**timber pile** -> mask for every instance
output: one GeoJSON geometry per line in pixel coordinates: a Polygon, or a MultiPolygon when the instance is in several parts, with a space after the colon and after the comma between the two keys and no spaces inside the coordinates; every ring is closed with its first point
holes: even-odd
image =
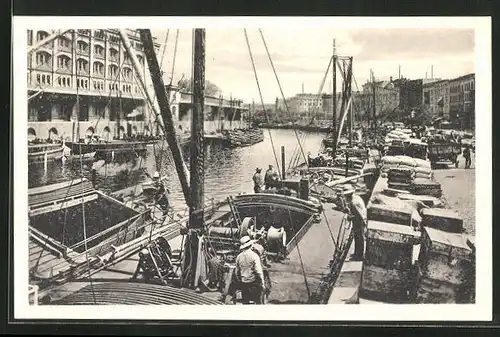
{"type": "Polygon", "coordinates": [[[407,187],[396,189],[390,186],[387,177],[392,168],[407,174],[408,168],[413,167],[413,175],[420,168],[426,168],[427,164],[413,158],[391,158],[383,157],[382,162],[382,172],[387,173],[377,181],[367,208],[368,225],[365,258],[363,267],[360,297],[391,303],[469,303],[475,299],[475,262],[474,245],[463,231],[463,221],[455,211],[445,207],[446,203],[441,198],[441,189],[439,184],[431,179],[432,173],[429,178],[415,178],[407,187]]]}
{"type": "Polygon", "coordinates": [[[253,128],[249,129],[240,129],[226,130],[222,132],[224,136],[231,147],[240,147],[249,146],[263,141],[264,139],[263,131],[258,128],[253,128]]]}

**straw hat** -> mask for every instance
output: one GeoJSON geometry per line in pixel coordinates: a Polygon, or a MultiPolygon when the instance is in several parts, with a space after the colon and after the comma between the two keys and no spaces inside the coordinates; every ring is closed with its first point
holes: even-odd
{"type": "Polygon", "coordinates": [[[247,248],[251,246],[254,242],[255,241],[251,239],[250,236],[245,236],[240,239],[240,250],[246,249],[247,248]]]}

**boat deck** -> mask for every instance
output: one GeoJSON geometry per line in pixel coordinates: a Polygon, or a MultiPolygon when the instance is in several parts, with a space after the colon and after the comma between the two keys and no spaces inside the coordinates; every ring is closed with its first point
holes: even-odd
{"type": "MultiPolygon", "coordinates": [[[[307,303],[311,295],[317,291],[322,278],[328,271],[329,262],[333,257],[335,246],[332,236],[336,242],[343,214],[333,209],[333,204],[324,204],[326,219],[323,214],[320,221],[311,225],[297,245],[293,247],[285,261],[279,263],[271,262],[270,275],[272,282],[272,288],[269,300],[269,304],[280,304],[307,303]]],[[[139,259],[137,253],[105,269],[99,271],[91,276],[92,284],[109,283],[127,283],[135,272],[139,259]]],[[[81,290],[90,284],[88,277],[82,276],[81,279],[66,283],[40,292],[41,296],[50,295],[51,300],[61,304],[69,299],[59,302],[63,298],[80,290],[88,293],[88,290],[81,290]]],[[[182,243],[182,236],[178,235],[168,240],[174,252],[180,250],[182,243]]],[[[215,300],[221,295],[217,292],[206,292],[203,297],[215,300]]],[[[72,302],[84,301],[79,294],[72,302]]],[[[171,289],[169,286],[164,289],[171,289]]],[[[137,282],[128,282],[132,284],[137,282]]]]}
{"type": "MultiPolygon", "coordinates": [[[[337,211],[333,209],[333,204],[324,203],[324,212],[319,223],[313,223],[312,225],[297,245],[290,253],[283,263],[273,263],[270,269],[270,277],[272,281],[272,289],[269,298],[269,303],[280,304],[307,303],[311,295],[317,291],[323,276],[329,272],[328,264],[333,257],[335,250],[335,242],[337,239],[344,213],[337,211]]],[[[346,240],[349,232],[347,230],[343,239],[346,240]]]]}

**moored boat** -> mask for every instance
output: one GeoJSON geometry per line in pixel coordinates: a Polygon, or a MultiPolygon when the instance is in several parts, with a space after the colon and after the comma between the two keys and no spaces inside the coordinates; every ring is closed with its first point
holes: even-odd
{"type": "Polygon", "coordinates": [[[63,155],[65,148],[65,144],[56,144],[49,143],[45,144],[28,145],[28,164],[44,163],[42,162],[57,160],[63,157],[63,155]]]}

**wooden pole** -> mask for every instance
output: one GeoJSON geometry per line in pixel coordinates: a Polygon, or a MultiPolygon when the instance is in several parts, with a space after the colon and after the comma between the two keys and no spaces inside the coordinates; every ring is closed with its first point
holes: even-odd
{"type": "MultiPolygon", "coordinates": [[[[191,213],[203,208],[204,200],[203,201],[204,183],[204,148],[203,144],[204,132],[204,102],[205,80],[205,29],[194,29],[194,55],[193,76],[194,80],[192,101],[193,107],[193,111],[191,123],[191,134],[190,173],[191,199],[192,203],[190,207],[191,213]]],[[[196,219],[190,217],[190,228],[202,228],[202,224],[196,219]]]]}
{"type": "MultiPolygon", "coordinates": [[[[332,128],[333,138],[336,139],[337,137],[337,124],[336,120],[337,114],[337,109],[336,86],[336,81],[337,65],[336,46],[335,39],[333,39],[332,70],[332,128]]],[[[336,143],[334,143],[333,146],[333,158],[335,158],[336,154],[336,143]]]]}
{"type": "Polygon", "coordinates": [[[199,267],[200,248],[200,236],[203,230],[204,208],[204,102],[205,80],[205,29],[194,29],[194,36],[193,93],[192,99],[193,109],[191,124],[190,180],[191,192],[191,204],[189,208],[189,213],[188,238],[186,241],[185,249],[186,253],[189,258],[184,260],[182,272],[184,284],[193,288],[197,287],[197,271],[199,267]]]}
{"type": "Polygon", "coordinates": [[[161,114],[158,119],[158,120],[171,151],[175,166],[182,188],[185,199],[188,206],[192,206],[188,178],[189,174],[183,159],[181,150],[177,140],[173,117],[163,81],[160,69],[154,48],[152,35],[150,29],[140,29],[140,35],[151,76],[161,114]]]}
{"type": "Polygon", "coordinates": [[[286,178],[286,173],[285,175],[286,170],[285,153],[285,147],[283,146],[281,146],[281,158],[282,164],[281,162],[282,170],[282,180],[285,180],[286,178]]]}

